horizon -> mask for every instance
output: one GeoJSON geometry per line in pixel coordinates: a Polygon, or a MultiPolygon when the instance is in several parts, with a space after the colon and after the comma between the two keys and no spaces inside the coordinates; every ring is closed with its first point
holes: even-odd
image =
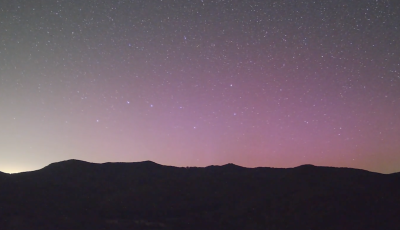
{"type": "MultiPolygon", "coordinates": [[[[134,163],[138,163],[151,162],[155,164],[163,166],[167,166],[181,168],[193,167],[194,168],[206,168],[212,166],[220,166],[218,167],[229,165],[233,165],[238,166],[244,168],[252,169],[257,168],[264,168],[283,169],[287,169],[296,168],[302,166],[310,165],[316,167],[327,168],[325,167],[332,168],[349,168],[351,167],[345,167],[329,166],[323,165],[303,164],[291,167],[276,167],[264,166],[248,167],[232,163],[228,163],[217,165],[195,166],[181,166],[169,165],[161,164],[157,162],[149,160],[140,161],[132,162],[93,162],[77,159],[65,159],[67,160],[63,160],[55,162],[50,163],[42,167],[35,169],[24,171],[4,171],[0,170],[0,172],[8,174],[10,174],[27,173],[40,170],[52,164],[58,163],[62,163],[68,161],[79,161],[91,164],[100,164],[98,165],[109,163],[117,163],[115,164],[121,163],[125,164],[134,163]]],[[[350,168],[352,169],[362,170],[372,172],[372,173],[389,174],[400,173],[400,171],[396,172],[391,172],[387,173],[372,171],[364,169],[359,168],[350,168]]]]}
{"type": "Polygon", "coordinates": [[[0,44],[0,171],[26,171],[39,168],[50,163],[73,158],[93,162],[135,162],[149,159],[164,165],[193,166],[221,165],[229,162],[246,167],[264,166],[282,168],[308,164],[355,168],[384,173],[400,172],[400,35],[398,5],[385,1],[350,2],[345,0],[263,1],[258,0],[202,1],[171,0],[157,1],[62,1],[44,0],[39,3],[32,1],[17,1],[4,5],[0,27],[3,35],[0,44]]]}

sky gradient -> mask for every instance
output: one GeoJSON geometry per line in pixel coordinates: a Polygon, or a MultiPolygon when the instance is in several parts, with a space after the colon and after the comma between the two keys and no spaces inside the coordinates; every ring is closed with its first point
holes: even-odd
{"type": "Polygon", "coordinates": [[[323,0],[319,1],[269,0],[118,0],[44,0],[40,1],[16,0],[3,3],[0,12],[0,171],[11,172],[35,170],[54,162],[73,158],[93,162],[126,162],[150,160],[162,164],[178,166],[202,166],[232,163],[248,167],[292,167],[304,164],[359,168],[385,173],[400,171],[400,39],[400,2],[396,0],[375,1],[323,0]]]}

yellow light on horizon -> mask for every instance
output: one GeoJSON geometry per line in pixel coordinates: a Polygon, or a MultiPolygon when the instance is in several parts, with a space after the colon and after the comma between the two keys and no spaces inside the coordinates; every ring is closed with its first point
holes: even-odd
{"type": "Polygon", "coordinates": [[[0,171],[4,173],[12,174],[24,172],[36,170],[34,169],[29,169],[24,167],[16,166],[2,166],[4,167],[0,167],[0,171]]]}

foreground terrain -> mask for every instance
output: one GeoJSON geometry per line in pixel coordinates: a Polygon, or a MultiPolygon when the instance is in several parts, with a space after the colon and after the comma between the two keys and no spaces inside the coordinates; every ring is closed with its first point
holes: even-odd
{"type": "Polygon", "coordinates": [[[320,167],[306,165],[287,169],[265,168],[245,168],[231,164],[219,166],[181,168],[161,165],[149,161],[134,163],[111,163],[97,164],[74,160],[68,160],[50,165],[40,170],[25,173],[11,174],[0,173],[0,230],[34,230],[38,229],[65,230],[114,229],[118,230],[133,229],[200,229],[278,229],[400,229],[400,173],[386,175],[356,169],[320,167]]]}

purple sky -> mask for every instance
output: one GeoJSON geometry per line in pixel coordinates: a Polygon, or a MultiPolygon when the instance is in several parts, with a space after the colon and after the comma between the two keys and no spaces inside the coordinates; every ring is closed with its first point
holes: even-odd
{"type": "Polygon", "coordinates": [[[209,0],[136,0],[89,0],[85,1],[49,0],[40,1],[16,0],[5,3],[0,12],[0,171],[11,172],[34,170],[56,161],[74,158],[92,162],[138,161],[149,160],[162,164],[178,166],[202,166],[232,163],[248,167],[292,167],[305,164],[360,168],[385,173],[400,171],[400,40],[400,1],[361,1],[338,0],[334,1],[209,0]]]}

